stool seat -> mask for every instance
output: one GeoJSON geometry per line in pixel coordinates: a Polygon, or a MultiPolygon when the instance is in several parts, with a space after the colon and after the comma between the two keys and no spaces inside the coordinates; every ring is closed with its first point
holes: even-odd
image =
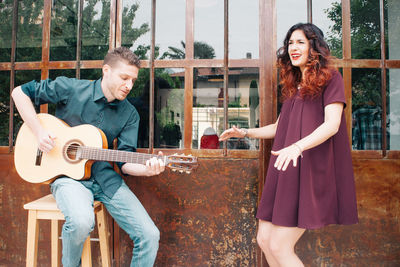
{"type": "MultiPolygon", "coordinates": [[[[27,248],[26,261],[26,267],[37,267],[38,234],[38,220],[51,220],[51,266],[54,267],[59,266],[60,261],[59,244],[58,235],[59,237],[58,224],[58,220],[65,220],[64,216],[58,208],[55,200],[52,194],[50,194],[28,203],[23,206],[28,212],[27,248]]],[[[96,215],[99,236],[102,264],[102,266],[111,267],[111,262],[108,243],[107,228],[104,205],[99,201],[94,201],[94,211],[96,215]]],[[[82,263],[82,267],[92,267],[91,256],[90,235],[86,240],[83,248],[81,261],[82,263]]]]}

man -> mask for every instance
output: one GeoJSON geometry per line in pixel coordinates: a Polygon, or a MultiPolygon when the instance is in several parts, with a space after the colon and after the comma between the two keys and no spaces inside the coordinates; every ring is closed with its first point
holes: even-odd
{"type": "MultiPolygon", "coordinates": [[[[117,137],[119,150],[135,151],[137,142],[139,116],[136,110],[126,99],[138,75],[140,63],[136,55],[127,48],[120,47],[107,53],[102,68],[103,78],[96,81],[81,80],[59,77],[53,81],[48,79],[38,82],[32,81],[15,88],[12,93],[13,98],[20,115],[36,136],[41,150],[46,153],[52,149],[57,138],[52,133],[41,126],[36,114],[33,104],[56,103],[56,116],[71,126],[83,124],[91,124],[102,130],[106,136],[109,145],[117,137]]],[[[108,162],[95,162],[92,166],[90,180],[79,181],[65,177],[58,178],[51,185],[51,191],[55,198],[58,206],[66,218],[62,231],[63,252],[62,261],[64,267],[74,267],[79,266],[83,243],[94,227],[93,200],[99,200],[104,204],[110,214],[122,229],[126,231],[134,243],[133,256],[130,266],[153,266],[158,249],[159,231],[140,202],[108,162]]],[[[117,163],[124,174],[137,176],[148,176],[157,175],[164,171],[164,163],[155,157],[143,164],[117,163]]]]}

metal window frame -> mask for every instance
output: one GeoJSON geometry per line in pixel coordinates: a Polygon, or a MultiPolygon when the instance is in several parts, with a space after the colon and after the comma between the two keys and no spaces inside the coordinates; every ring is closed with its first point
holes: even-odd
{"type": "MultiPolygon", "coordinates": [[[[224,0],[224,59],[194,59],[193,45],[194,41],[194,24],[195,0],[186,0],[185,25],[186,57],[182,60],[158,60],[154,59],[155,47],[155,40],[156,0],[152,0],[151,7],[151,58],[142,62],[142,66],[150,69],[150,107],[154,107],[154,69],[159,68],[183,68],[185,72],[185,81],[184,104],[185,119],[183,136],[184,146],[180,151],[192,153],[199,156],[214,157],[221,157],[260,158],[264,162],[269,159],[264,156],[264,151],[270,148],[272,141],[262,140],[260,144],[260,150],[255,151],[239,150],[228,150],[225,144],[223,149],[216,151],[191,149],[192,139],[193,73],[194,68],[209,67],[223,68],[224,72],[224,124],[227,128],[228,68],[243,67],[254,67],[259,68],[260,121],[261,126],[271,123],[277,116],[276,112],[277,108],[277,69],[275,64],[276,58],[274,51],[276,51],[276,0],[259,1],[259,51],[260,57],[256,59],[229,59],[229,51],[228,29],[229,14],[228,1],[224,0]]],[[[384,19],[384,0],[379,1],[380,8],[381,40],[381,59],[351,59],[351,50],[350,7],[350,0],[342,0],[342,28],[343,58],[335,60],[335,65],[343,70],[343,75],[346,99],[349,107],[345,111],[349,136],[351,136],[351,74],[352,68],[381,68],[382,120],[382,150],[352,151],[353,158],[400,158],[400,151],[387,150],[386,129],[386,68],[400,68],[400,60],[390,60],[385,58],[384,19]]],[[[76,77],[80,78],[80,70],[90,68],[101,68],[103,60],[81,60],[80,56],[81,46],[83,0],[79,0],[77,44],[77,50],[76,61],[49,61],[50,44],[51,0],[44,0],[42,43],[42,57],[40,62],[15,62],[18,15],[18,0],[13,1],[12,37],[11,54],[10,62],[0,62],[0,70],[10,70],[10,95],[15,85],[15,70],[41,70],[41,78],[44,79],[48,77],[50,69],[76,69],[76,77]]],[[[109,44],[110,49],[121,45],[123,0],[111,0],[110,13],[110,21],[109,44]]],[[[13,151],[14,105],[10,97],[9,147],[0,147],[0,153],[9,153],[13,151]]],[[[154,109],[150,108],[149,133],[149,148],[140,150],[152,153],[162,149],[154,148],[154,109]]],[[[307,20],[312,23],[312,0],[305,0],[307,4],[307,20]]],[[[47,106],[41,106],[41,112],[47,112],[47,106]]]]}

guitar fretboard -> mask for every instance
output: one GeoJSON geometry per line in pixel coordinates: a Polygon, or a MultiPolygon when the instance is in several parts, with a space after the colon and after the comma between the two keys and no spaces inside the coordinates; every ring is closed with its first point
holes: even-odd
{"type": "Polygon", "coordinates": [[[157,157],[165,162],[166,161],[165,157],[149,154],[125,151],[106,149],[90,147],[86,147],[82,146],[84,147],[80,147],[80,153],[79,157],[85,159],[103,161],[121,162],[134,163],[145,164],[147,160],[151,159],[153,157],[157,157]]]}

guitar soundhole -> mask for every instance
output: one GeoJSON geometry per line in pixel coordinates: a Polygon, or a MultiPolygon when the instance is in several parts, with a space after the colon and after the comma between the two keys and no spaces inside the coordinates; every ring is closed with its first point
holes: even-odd
{"type": "Polygon", "coordinates": [[[76,163],[80,161],[81,159],[80,154],[81,156],[81,146],[83,146],[84,145],[80,142],[76,140],[73,140],[69,142],[64,146],[64,156],[65,160],[71,163],[76,163]]]}

